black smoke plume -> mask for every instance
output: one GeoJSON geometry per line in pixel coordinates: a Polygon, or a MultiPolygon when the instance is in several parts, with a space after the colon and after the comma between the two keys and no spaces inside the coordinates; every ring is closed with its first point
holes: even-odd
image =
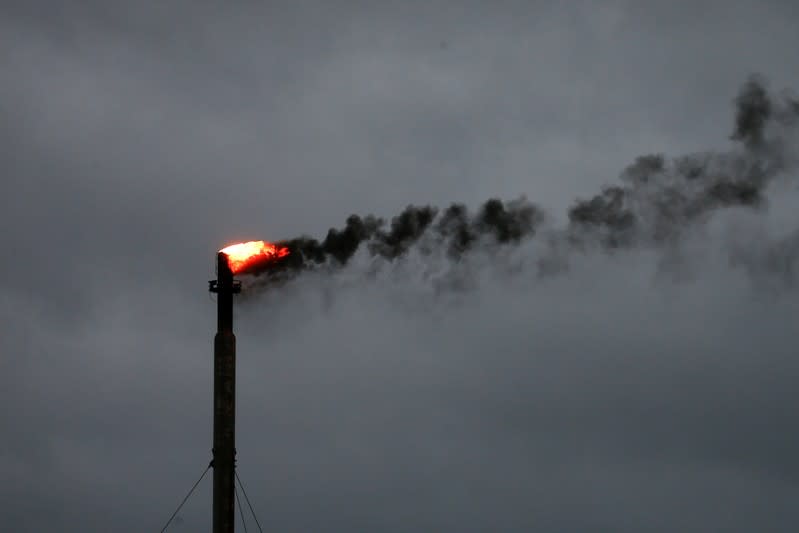
{"type": "Polygon", "coordinates": [[[772,109],[772,102],[762,81],[753,76],[743,87],[736,98],[737,112],[735,119],[735,129],[730,139],[741,141],[748,147],[752,148],[761,145],[764,139],[764,128],[771,117],[772,109]]]}
{"type": "Polygon", "coordinates": [[[621,173],[622,186],[606,187],[599,195],[587,200],[578,200],[569,210],[570,231],[580,235],[573,240],[592,240],[611,248],[645,244],[660,244],[666,241],[672,242],[693,224],[703,221],[715,210],[739,206],[755,208],[765,207],[764,191],[775,176],[787,169],[791,153],[795,153],[797,146],[791,139],[799,112],[797,102],[787,98],[775,102],[758,76],[752,76],[743,86],[735,99],[734,131],[730,138],[740,144],[728,153],[699,153],[668,160],[661,154],[641,156],[621,173]],[[782,126],[772,133],[768,132],[771,126],[782,126]]]}
{"type": "MultiPolygon", "coordinates": [[[[775,176],[791,167],[797,146],[795,142],[799,102],[788,97],[776,99],[770,94],[761,78],[752,75],[743,85],[734,101],[735,109],[733,132],[730,138],[735,144],[730,151],[697,153],[669,160],[659,154],[640,156],[620,174],[620,184],[606,187],[590,199],[578,199],[568,211],[568,225],[547,238],[553,249],[579,250],[593,245],[608,250],[637,246],[656,246],[676,242],[689,227],[705,220],[716,210],[733,207],[760,208],[765,205],[764,190],[775,176]]],[[[304,236],[281,242],[291,253],[278,263],[271,263],[266,270],[253,274],[288,275],[322,266],[344,266],[360,248],[374,258],[389,261],[397,260],[422,241],[441,247],[451,261],[457,261],[476,248],[491,246],[513,246],[536,235],[546,218],[541,208],[522,197],[508,202],[491,198],[473,213],[464,204],[454,204],[442,210],[429,206],[409,206],[388,223],[379,217],[350,215],[342,228],[329,230],[322,241],[304,236]]],[[[542,257],[539,266],[551,271],[552,261],[542,257]]]]}
{"type": "Polygon", "coordinates": [[[363,244],[371,256],[389,260],[397,259],[405,253],[425,234],[432,234],[441,245],[448,247],[450,257],[457,258],[467,252],[478,242],[495,242],[499,244],[516,243],[534,234],[537,226],[543,219],[543,212],[524,198],[509,202],[493,199],[488,200],[475,214],[471,214],[465,205],[455,203],[439,214],[438,208],[430,206],[408,206],[387,225],[385,220],[370,215],[365,217],[350,215],[342,229],[331,228],[322,241],[305,236],[278,243],[289,248],[290,254],[280,262],[269,265],[265,271],[271,273],[300,270],[324,264],[344,266],[363,244]]]}

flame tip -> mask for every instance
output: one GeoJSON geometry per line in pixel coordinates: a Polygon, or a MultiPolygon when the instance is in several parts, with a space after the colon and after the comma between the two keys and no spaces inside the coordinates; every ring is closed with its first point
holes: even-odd
{"type": "Polygon", "coordinates": [[[228,257],[228,265],[233,273],[238,273],[254,266],[277,260],[286,256],[290,253],[287,247],[264,241],[249,241],[230,245],[218,251],[228,257]]]}

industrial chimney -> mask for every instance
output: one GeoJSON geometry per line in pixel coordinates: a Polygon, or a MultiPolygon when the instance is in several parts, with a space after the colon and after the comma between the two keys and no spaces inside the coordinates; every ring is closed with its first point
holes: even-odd
{"type": "Polygon", "coordinates": [[[241,282],[234,280],[227,254],[220,251],[217,255],[217,279],[209,281],[209,290],[217,295],[218,318],[217,323],[217,332],[214,339],[213,448],[213,506],[212,515],[213,533],[234,533],[235,461],[235,401],[236,341],[233,331],[233,294],[241,292],[241,282]]]}
{"type": "Polygon", "coordinates": [[[214,340],[213,449],[213,505],[212,515],[213,533],[234,533],[235,477],[235,398],[236,342],[233,330],[233,295],[241,292],[241,282],[233,279],[234,273],[244,274],[274,265],[291,253],[287,247],[263,241],[249,241],[228,246],[217,253],[217,280],[209,280],[209,291],[217,294],[218,319],[217,331],[214,340]]]}

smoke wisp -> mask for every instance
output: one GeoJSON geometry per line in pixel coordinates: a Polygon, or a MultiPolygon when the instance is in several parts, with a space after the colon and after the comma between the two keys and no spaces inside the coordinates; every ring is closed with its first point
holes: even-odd
{"type": "MultiPolygon", "coordinates": [[[[786,95],[776,96],[770,93],[764,80],[754,74],[743,84],[734,100],[735,110],[731,149],[724,152],[698,152],[670,159],[661,154],[641,155],[619,175],[619,184],[607,186],[591,198],[577,199],[567,212],[568,221],[565,227],[551,227],[546,211],[524,197],[509,201],[491,198],[473,212],[464,204],[455,203],[443,209],[427,205],[407,207],[389,222],[374,215],[350,215],[342,228],[331,228],[323,240],[302,236],[280,242],[292,252],[283,260],[251,274],[268,276],[262,281],[290,278],[303,271],[344,266],[361,249],[376,261],[395,261],[414,249],[422,254],[435,250],[444,251],[447,259],[454,263],[475,250],[490,246],[513,247],[540,234],[545,236],[547,253],[541,253],[537,262],[539,274],[550,274],[567,268],[569,254],[590,249],[668,248],[680,242],[687,231],[704,223],[717,211],[737,207],[755,210],[766,208],[765,190],[777,176],[785,175],[796,166],[798,100],[786,95]]],[[[794,261],[793,255],[780,261],[794,261]]]]}

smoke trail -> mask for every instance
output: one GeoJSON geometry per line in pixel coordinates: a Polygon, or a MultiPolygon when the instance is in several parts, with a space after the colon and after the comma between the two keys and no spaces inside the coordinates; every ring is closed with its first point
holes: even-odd
{"type": "MultiPolygon", "coordinates": [[[[344,266],[363,243],[372,256],[392,260],[402,256],[424,235],[433,235],[437,241],[448,247],[450,258],[460,257],[478,242],[487,238],[501,244],[517,243],[526,237],[532,236],[540,222],[544,219],[543,212],[523,197],[509,202],[493,199],[487,200],[476,214],[470,214],[467,207],[461,204],[453,204],[440,214],[437,208],[429,206],[409,206],[391,221],[388,227],[385,221],[370,215],[363,218],[357,215],[350,215],[342,229],[331,228],[322,242],[305,236],[278,243],[289,248],[291,252],[284,261],[277,265],[278,269],[298,270],[328,263],[344,266]]],[[[276,267],[272,264],[267,271],[274,272],[276,267]]]]}
{"type": "MultiPolygon", "coordinates": [[[[728,152],[710,152],[696,153],[668,160],[661,153],[640,156],[620,174],[621,184],[605,187],[593,198],[577,200],[569,209],[567,226],[549,235],[548,241],[553,257],[539,258],[539,273],[552,273],[562,268],[562,255],[596,246],[608,250],[638,246],[662,246],[677,243],[686,230],[706,220],[715,211],[736,206],[756,209],[765,207],[764,191],[773,178],[793,166],[796,149],[795,139],[799,102],[787,96],[776,99],[769,93],[762,79],[753,75],[744,84],[735,99],[734,129],[730,138],[736,145],[728,152]]],[[[476,248],[493,245],[513,246],[536,235],[546,219],[542,209],[523,197],[509,202],[491,198],[473,213],[464,204],[454,204],[442,210],[432,206],[409,206],[388,223],[379,217],[350,215],[341,229],[330,229],[323,241],[303,236],[282,242],[292,253],[280,263],[270,265],[266,271],[253,274],[288,275],[320,266],[344,266],[359,249],[365,249],[372,257],[389,261],[399,259],[423,240],[445,250],[448,258],[455,262],[476,248]]]]}

